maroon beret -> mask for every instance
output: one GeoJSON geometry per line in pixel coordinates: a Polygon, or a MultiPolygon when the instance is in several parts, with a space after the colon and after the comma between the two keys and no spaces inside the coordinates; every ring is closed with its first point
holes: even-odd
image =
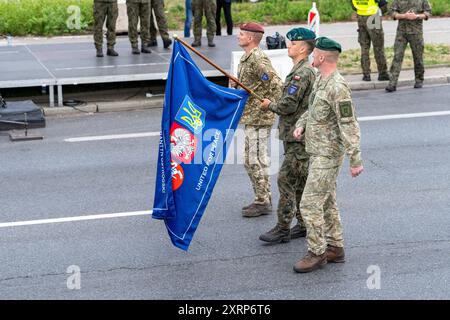
{"type": "Polygon", "coordinates": [[[249,23],[245,23],[239,27],[241,28],[239,29],[246,31],[255,32],[264,33],[264,29],[263,26],[257,23],[253,22],[247,22],[249,23]]]}

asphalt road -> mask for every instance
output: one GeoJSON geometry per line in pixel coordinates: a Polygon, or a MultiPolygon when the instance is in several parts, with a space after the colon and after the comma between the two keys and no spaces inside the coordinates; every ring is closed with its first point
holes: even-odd
{"type": "MultiPolygon", "coordinates": [[[[250,184],[242,164],[226,164],[188,252],[173,247],[162,222],[145,215],[22,226],[8,226],[3,223],[34,220],[150,210],[153,202],[158,137],[149,137],[78,142],[66,142],[68,138],[159,131],[161,110],[156,110],[90,115],[66,118],[49,118],[47,128],[40,130],[45,136],[43,141],[12,143],[5,134],[0,135],[1,166],[0,213],[0,298],[5,299],[351,299],[450,299],[450,115],[421,116],[374,120],[373,116],[450,111],[450,86],[435,86],[418,90],[407,88],[392,94],[376,91],[354,92],[362,133],[362,151],[365,167],[365,173],[356,179],[350,178],[347,160],[338,180],[338,201],[344,226],[347,260],[346,264],[330,265],[311,274],[295,274],[292,269],[293,264],[306,253],[305,239],[296,239],[287,244],[265,245],[257,237],[275,224],[275,214],[252,219],[241,218],[240,208],[251,200],[250,184]],[[73,274],[66,272],[73,264],[81,270],[79,289],[70,290],[67,285],[73,274]],[[379,289],[369,289],[367,283],[374,275],[372,270],[379,270],[379,289]]],[[[272,187],[275,203],[278,198],[275,174],[272,187]]]]}

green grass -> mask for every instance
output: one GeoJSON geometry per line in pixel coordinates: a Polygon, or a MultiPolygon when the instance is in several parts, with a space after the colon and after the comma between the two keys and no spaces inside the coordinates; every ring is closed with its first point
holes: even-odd
{"type": "MultiPolygon", "coordinates": [[[[93,16],[92,11],[93,0],[0,0],[0,35],[10,34],[15,36],[36,35],[49,36],[67,34],[82,34],[92,31],[93,16]],[[71,5],[78,5],[81,10],[81,29],[68,29],[66,22],[70,15],[66,9],[71,5]]],[[[235,25],[250,21],[256,21],[267,25],[284,24],[305,23],[308,11],[311,7],[312,0],[262,0],[256,3],[251,3],[245,0],[241,3],[232,2],[232,14],[235,25]]],[[[321,17],[321,22],[350,21],[354,14],[348,0],[316,0],[321,17]]],[[[173,30],[182,30],[184,26],[185,12],[183,0],[165,0],[169,28],[173,30]]],[[[430,0],[434,16],[450,16],[450,0],[430,0]]]]}
{"type": "MultiPolygon", "coordinates": [[[[425,44],[424,61],[425,66],[446,65],[450,66],[450,45],[438,44],[425,44]]],[[[361,73],[360,60],[360,49],[351,49],[343,52],[340,57],[339,68],[343,73],[350,74],[356,74],[361,73]]],[[[413,59],[411,50],[408,45],[406,50],[402,68],[414,68],[413,59]]],[[[393,59],[394,51],[393,47],[384,48],[386,56],[389,66],[393,59]]],[[[372,70],[376,70],[376,63],[374,59],[373,51],[372,49],[370,54],[371,58],[371,62],[372,70]]]]}
{"type": "Polygon", "coordinates": [[[78,34],[88,31],[93,22],[93,0],[0,0],[0,34],[10,34],[15,36],[36,35],[48,36],[66,34],[78,34]],[[72,14],[66,11],[70,5],[79,6],[81,14],[80,26],[81,30],[73,29],[69,29],[66,22],[72,14]]]}

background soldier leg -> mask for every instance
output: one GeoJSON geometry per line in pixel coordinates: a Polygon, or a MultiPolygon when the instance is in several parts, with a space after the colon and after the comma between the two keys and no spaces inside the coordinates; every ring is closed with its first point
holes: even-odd
{"type": "MultiPolygon", "coordinates": [[[[133,48],[133,53],[136,53],[135,49],[136,50],[138,46],[138,29],[137,31],[138,21],[139,3],[127,3],[128,26],[128,33],[132,48],[133,48]]],[[[137,53],[139,53],[139,50],[137,50],[137,53]]]]}
{"type": "Polygon", "coordinates": [[[102,49],[103,43],[103,26],[107,13],[107,7],[106,3],[99,2],[95,2],[94,5],[94,13],[93,11],[94,17],[94,24],[93,29],[94,33],[93,38],[94,36],[94,41],[97,51],[102,49]]]}
{"type": "Polygon", "coordinates": [[[216,46],[215,45],[213,41],[215,32],[216,32],[216,24],[215,20],[216,10],[216,5],[215,1],[207,1],[207,3],[205,7],[205,13],[207,21],[207,32],[208,46],[212,47],[216,46]]]}
{"type": "Polygon", "coordinates": [[[371,81],[370,74],[371,76],[370,63],[370,55],[369,57],[370,51],[371,41],[367,26],[367,21],[366,17],[358,16],[358,41],[360,45],[361,49],[361,66],[363,74],[363,81],[371,81]]]}
{"type": "Polygon", "coordinates": [[[194,24],[193,22],[193,27],[194,41],[193,45],[199,46],[201,45],[202,29],[203,7],[203,1],[205,0],[192,0],[192,9],[194,24]]]}
{"type": "Polygon", "coordinates": [[[150,42],[149,25],[150,7],[150,3],[146,2],[148,3],[142,3],[140,7],[139,18],[140,16],[140,30],[142,50],[141,51],[145,53],[150,53],[151,51],[148,47],[150,42]]]}
{"type": "MultiPolygon", "coordinates": [[[[155,23],[155,16],[153,10],[151,10],[150,20],[149,24],[150,28],[149,27],[150,33],[150,46],[156,46],[157,44],[157,29],[155,23]]],[[[152,0],[152,8],[154,2],[152,0]]]]}
{"type": "Polygon", "coordinates": [[[330,195],[326,203],[324,208],[325,230],[327,245],[340,248],[344,247],[343,234],[342,226],[340,217],[339,212],[336,201],[336,183],[333,189],[330,193],[330,195]]]}
{"type": "MultiPolygon", "coordinates": [[[[152,0],[152,4],[154,12],[155,17],[157,22],[157,25],[159,32],[164,44],[164,48],[168,48],[172,42],[169,36],[168,29],[167,21],[164,10],[164,4],[163,0],[152,0]]],[[[155,38],[156,40],[156,35],[155,38]]]]}
{"type": "Polygon", "coordinates": [[[415,79],[415,88],[421,88],[424,80],[424,71],[425,73],[424,66],[423,58],[424,46],[424,40],[422,34],[413,34],[415,35],[410,35],[408,40],[410,44],[413,56],[414,63],[415,79]]]}
{"type": "Polygon", "coordinates": [[[117,56],[117,52],[114,51],[114,47],[116,43],[116,23],[118,16],[118,6],[117,2],[113,2],[108,8],[107,19],[106,23],[107,29],[107,47],[108,51],[107,53],[108,55],[117,56]]]}
{"type": "Polygon", "coordinates": [[[377,65],[378,73],[379,74],[378,79],[380,81],[388,81],[389,79],[387,69],[387,65],[384,46],[384,32],[382,28],[376,29],[369,30],[370,38],[371,38],[374,50],[374,54],[377,65]]]}
{"type": "Polygon", "coordinates": [[[216,0],[216,21],[215,19],[216,25],[216,34],[217,36],[221,36],[221,13],[222,9],[224,6],[224,0],[216,0]]]}
{"type": "Polygon", "coordinates": [[[402,64],[407,43],[407,40],[405,36],[401,33],[397,32],[397,33],[394,46],[394,56],[390,72],[390,81],[389,85],[393,87],[396,87],[401,69],[402,64]]]}

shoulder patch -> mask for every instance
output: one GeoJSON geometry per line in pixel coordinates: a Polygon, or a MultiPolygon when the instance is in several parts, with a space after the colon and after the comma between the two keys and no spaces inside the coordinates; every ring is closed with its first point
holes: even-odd
{"type": "Polygon", "coordinates": [[[293,95],[294,94],[298,91],[299,87],[295,85],[290,85],[288,89],[288,91],[289,95],[293,95]]]}
{"type": "Polygon", "coordinates": [[[261,80],[266,81],[270,79],[267,73],[263,73],[261,76],[261,80]]]}
{"type": "Polygon", "coordinates": [[[292,78],[297,81],[301,79],[302,78],[298,75],[296,75],[292,78]]]}
{"type": "Polygon", "coordinates": [[[353,116],[352,104],[350,100],[344,100],[339,102],[339,109],[341,117],[342,118],[354,117],[353,116]]]}

